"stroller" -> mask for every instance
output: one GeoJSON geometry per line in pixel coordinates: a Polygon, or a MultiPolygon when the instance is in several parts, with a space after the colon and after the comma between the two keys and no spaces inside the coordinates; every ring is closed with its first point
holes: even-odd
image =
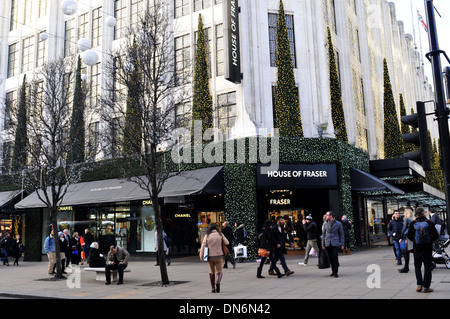
{"type": "Polygon", "coordinates": [[[437,264],[445,264],[446,268],[450,270],[450,256],[446,253],[445,248],[447,248],[450,244],[450,239],[446,236],[442,236],[437,241],[433,243],[432,262],[432,267],[433,271],[435,269],[437,264]]]}

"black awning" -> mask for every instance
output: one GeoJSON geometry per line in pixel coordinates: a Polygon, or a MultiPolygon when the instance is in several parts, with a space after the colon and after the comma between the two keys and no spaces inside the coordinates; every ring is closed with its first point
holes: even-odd
{"type": "MultiPolygon", "coordinates": [[[[59,206],[70,206],[94,204],[102,204],[118,202],[144,200],[150,197],[147,191],[143,190],[136,182],[117,179],[95,181],[75,184],[69,186],[66,194],[59,206]]],[[[174,197],[186,195],[211,194],[220,194],[224,192],[223,166],[185,171],[175,174],[166,180],[158,197],[174,197]]],[[[36,191],[15,205],[16,209],[45,208],[45,204],[40,200],[36,191]]]]}
{"type": "Polygon", "coordinates": [[[353,168],[351,168],[351,180],[352,190],[357,192],[364,193],[372,195],[393,194],[398,194],[403,195],[405,192],[394,186],[366,172],[353,168]]]}

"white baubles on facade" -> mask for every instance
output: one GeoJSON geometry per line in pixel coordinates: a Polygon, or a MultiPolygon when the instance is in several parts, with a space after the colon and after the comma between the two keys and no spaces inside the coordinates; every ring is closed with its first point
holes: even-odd
{"type": "Polygon", "coordinates": [[[108,16],[106,19],[106,25],[109,27],[115,27],[117,22],[116,20],[117,19],[112,16],[108,16]]]}
{"type": "Polygon", "coordinates": [[[45,41],[48,39],[48,34],[46,32],[42,32],[41,34],[40,32],[39,38],[40,36],[40,40],[45,41]]]}
{"type": "Polygon", "coordinates": [[[70,15],[69,16],[73,15],[77,12],[78,8],[78,5],[76,1],[74,0],[65,0],[61,3],[60,7],[61,11],[66,15],[70,15]]]}
{"type": "Polygon", "coordinates": [[[87,65],[88,66],[92,66],[98,63],[99,57],[97,53],[93,50],[88,50],[84,52],[83,52],[81,56],[83,63],[87,65]]]}
{"type": "Polygon", "coordinates": [[[77,45],[79,50],[83,52],[87,50],[91,49],[91,42],[89,38],[82,38],[78,40],[77,45]]]}

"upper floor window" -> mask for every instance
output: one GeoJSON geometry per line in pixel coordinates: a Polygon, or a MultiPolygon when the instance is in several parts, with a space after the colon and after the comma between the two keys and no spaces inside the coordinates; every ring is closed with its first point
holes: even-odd
{"type": "MultiPolygon", "coordinates": [[[[271,67],[277,67],[277,40],[278,18],[278,13],[269,13],[269,37],[270,57],[270,61],[271,67]]],[[[286,15],[286,21],[288,36],[290,44],[293,65],[295,69],[296,67],[295,41],[294,24],[294,19],[293,15],[286,15]]]]}

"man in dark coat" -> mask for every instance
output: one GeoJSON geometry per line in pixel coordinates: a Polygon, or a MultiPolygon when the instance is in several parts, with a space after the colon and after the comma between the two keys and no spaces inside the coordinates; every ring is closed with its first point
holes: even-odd
{"type": "Polygon", "coordinates": [[[393,219],[389,222],[388,227],[388,234],[392,239],[393,247],[394,245],[396,253],[397,261],[397,265],[402,265],[402,258],[401,249],[399,241],[401,239],[401,235],[403,227],[403,219],[400,215],[399,211],[395,210],[393,215],[393,219]]]}
{"type": "Polygon", "coordinates": [[[413,249],[415,272],[417,283],[416,291],[427,293],[434,291],[430,287],[432,279],[432,244],[438,239],[439,235],[436,230],[435,225],[425,217],[426,210],[422,207],[418,207],[415,212],[416,219],[411,222],[407,235],[407,238],[413,242],[413,249]],[[428,231],[428,238],[422,242],[417,242],[419,238],[416,238],[416,232],[421,232],[419,231],[425,227],[415,227],[423,225],[422,223],[426,223],[428,231]],[[423,277],[421,269],[423,263],[424,267],[424,272],[423,277]]]}
{"type": "Polygon", "coordinates": [[[272,256],[271,265],[269,271],[269,275],[275,275],[274,270],[279,279],[280,278],[285,275],[288,276],[292,275],[294,272],[289,269],[286,263],[284,255],[287,254],[285,244],[287,240],[293,248],[293,243],[288,241],[285,234],[284,229],[284,218],[278,215],[276,224],[271,228],[270,237],[272,249],[272,256]],[[279,259],[286,274],[281,274],[276,264],[279,259]]]}
{"type": "Polygon", "coordinates": [[[230,253],[229,255],[224,256],[225,262],[223,268],[228,268],[227,264],[229,260],[235,269],[236,265],[236,264],[231,255],[231,253],[233,250],[232,243],[234,238],[232,229],[229,225],[229,221],[225,221],[223,225],[222,234],[225,236],[229,243],[229,245],[227,246],[230,253]]]}

